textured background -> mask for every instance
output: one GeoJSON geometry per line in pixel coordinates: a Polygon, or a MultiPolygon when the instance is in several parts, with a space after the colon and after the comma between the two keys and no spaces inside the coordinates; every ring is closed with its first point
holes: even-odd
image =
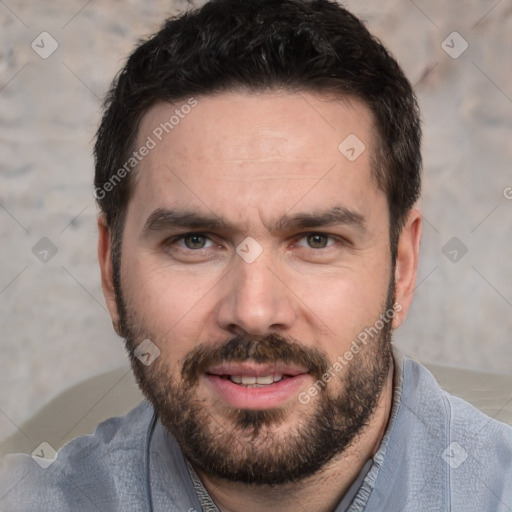
{"type": "MultiPolygon", "coordinates": [[[[0,438],[5,436],[65,388],[88,377],[128,363],[121,341],[113,332],[101,292],[96,256],[96,209],[92,193],[92,139],[99,120],[101,98],[139,37],[156,31],[165,16],[187,8],[187,2],[154,0],[150,2],[124,0],[111,2],[0,0],[0,288],[1,327],[0,386],[0,438]],[[55,52],[44,60],[30,46],[44,30],[59,43],[55,52]],[[41,262],[47,242],[38,242],[46,236],[58,251],[41,262]]],[[[370,1],[344,2],[347,7],[367,21],[370,28],[393,52],[417,90],[423,114],[425,171],[422,205],[425,221],[416,299],[406,323],[396,334],[396,343],[407,353],[421,360],[510,374],[512,367],[512,125],[512,2],[505,0],[459,0],[451,2],[418,0],[370,1]]],[[[51,48],[47,38],[44,51],[51,48]]]]}

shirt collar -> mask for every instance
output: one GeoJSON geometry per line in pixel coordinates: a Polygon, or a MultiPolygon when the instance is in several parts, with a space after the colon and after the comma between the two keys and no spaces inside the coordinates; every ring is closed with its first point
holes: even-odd
{"type": "MultiPolygon", "coordinates": [[[[384,462],[393,430],[397,421],[398,416],[402,399],[404,376],[404,355],[392,344],[394,366],[393,383],[393,395],[391,412],[386,431],[382,439],[379,447],[373,458],[373,462],[355,496],[352,502],[352,506],[349,511],[363,510],[374,487],[380,470],[384,462]]],[[[347,509],[338,507],[334,512],[343,512],[347,509]]]]}

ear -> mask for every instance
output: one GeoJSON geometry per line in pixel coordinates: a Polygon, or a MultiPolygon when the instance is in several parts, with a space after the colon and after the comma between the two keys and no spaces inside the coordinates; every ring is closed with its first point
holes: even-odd
{"type": "Polygon", "coordinates": [[[111,233],[104,215],[100,215],[97,222],[98,228],[98,256],[101,273],[101,278],[102,288],[106,303],[108,309],[111,317],[113,326],[117,334],[121,336],[119,329],[119,317],[115,294],[111,253],[111,233]]]}
{"type": "Polygon", "coordinates": [[[401,325],[404,321],[412,301],[416,281],[422,225],[422,218],[421,213],[418,209],[414,208],[409,213],[402,231],[399,238],[395,271],[395,303],[400,305],[393,320],[393,328],[395,329],[401,325]]]}

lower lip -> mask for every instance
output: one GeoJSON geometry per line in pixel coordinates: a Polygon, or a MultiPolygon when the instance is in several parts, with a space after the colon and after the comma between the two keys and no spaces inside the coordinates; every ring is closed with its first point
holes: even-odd
{"type": "Polygon", "coordinates": [[[284,379],[278,382],[262,387],[248,387],[234,383],[228,379],[213,375],[207,374],[205,377],[207,382],[213,389],[226,403],[232,407],[240,409],[267,409],[281,406],[292,398],[296,398],[308,379],[310,378],[308,374],[302,374],[284,379]]]}

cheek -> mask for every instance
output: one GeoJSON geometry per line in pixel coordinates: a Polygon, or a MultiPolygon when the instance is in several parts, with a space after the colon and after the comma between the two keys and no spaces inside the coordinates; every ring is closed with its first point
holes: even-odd
{"type": "Polygon", "coordinates": [[[173,359],[179,358],[194,347],[206,323],[205,319],[208,315],[208,293],[213,291],[216,281],[211,276],[199,278],[152,264],[149,258],[137,257],[123,259],[123,289],[129,311],[134,312],[138,321],[151,338],[159,347],[162,353],[172,355],[173,359]]]}
{"type": "Polygon", "coordinates": [[[325,325],[328,332],[339,340],[358,333],[361,329],[373,323],[384,307],[386,300],[389,281],[389,271],[383,266],[376,264],[362,267],[353,267],[349,269],[340,269],[336,272],[311,279],[303,277],[295,283],[294,290],[298,297],[302,298],[305,304],[325,325]]]}

